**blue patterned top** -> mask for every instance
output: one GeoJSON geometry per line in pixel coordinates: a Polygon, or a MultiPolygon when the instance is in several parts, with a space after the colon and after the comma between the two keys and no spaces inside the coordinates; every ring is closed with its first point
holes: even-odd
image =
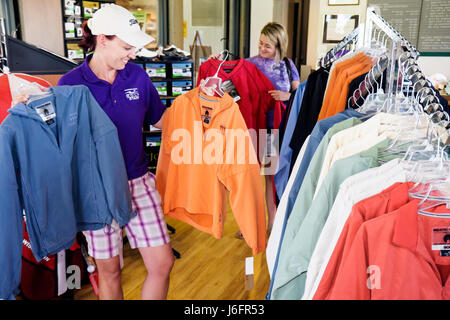
{"type": "MultiPolygon", "coordinates": [[[[285,92],[290,92],[290,86],[289,79],[285,63],[282,59],[278,64],[275,59],[264,58],[259,55],[245,59],[257,66],[260,71],[269,79],[276,89],[285,92]]],[[[298,71],[295,65],[291,59],[289,59],[291,65],[293,81],[299,81],[300,79],[298,71]]]]}

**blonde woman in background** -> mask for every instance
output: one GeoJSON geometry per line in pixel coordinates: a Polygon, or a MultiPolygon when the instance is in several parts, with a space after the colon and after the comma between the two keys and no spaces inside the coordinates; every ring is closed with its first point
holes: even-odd
{"type": "MultiPolygon", "coordinates": [[[[249,58],[246,60],[257,66],[262,72],[272,83],[276,90],[268,91],[275,100],[283,102],[286,107],[293,91],[296,90],[300,83],[299,73],[295,65],[292,60],[286,57],[288,45],[288,38],[286,30],[283,25],[271,21],[262,28],[258,45],[258,55],[249,58]]],[[[265,175],[266,187],[266,200],[268,212],[268,230],[270,232],[273,225],[276,211],[276,207],[274,199],[274,184],[272,175],[265,175]]],[[[274,122],[273,110],[267,114],[267,129],[274,129],[273,120],[274,122]]]]}

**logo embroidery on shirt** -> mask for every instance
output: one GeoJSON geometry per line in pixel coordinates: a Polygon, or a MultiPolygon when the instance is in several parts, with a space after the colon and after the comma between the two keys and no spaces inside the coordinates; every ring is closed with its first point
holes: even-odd
{"type": "Polygon", "coordinates": [[[131,19],[129,20],[130,26],[133,26],[134,24],[138,24],[138,21],[135,19],[131,19]]]}
{"type": "Polygon", "coordinates": [[[138,88],[131,88],[129,89],[125,89],[125,94],[128,100],[132,101],[133,100],[139,100],[139,93],[138,88]]]}
{"type": "Polygon", "coordinates": [[[73,114],[69,114],[69,122],[71,125],[76,123],[76,122],[78,118],[78,114],[76,113],[71,113],[73,114]]]}

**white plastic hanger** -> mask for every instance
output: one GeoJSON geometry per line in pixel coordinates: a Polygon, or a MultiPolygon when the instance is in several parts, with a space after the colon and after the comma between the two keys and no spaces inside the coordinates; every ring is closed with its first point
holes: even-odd
{"type": "Polygon", "coordinates": [[[18,96],[22,95],[26,95],[30,96],[27,103],[52,95],[47,91],[47,88],[43,86],[36,82],[31,82],[17,76],[13,74],[9,73],[7,75],[9,83],[11,94],[13,100],[18,96]]]}
{"type": "Polygon", "coordinates": [[[225,93],[221,88],[222,84],[222,79],[218,77],[218,74],[222,66],[228,58],[229,54],[228,50],[224,50],[221,54],[227,53],[225,58],[220,64],[214,76],[208,77],[200,82],[200,89],[206,94],[210,96],[214,96],[214,93],[218,94],[221,98],[225,93]]]}

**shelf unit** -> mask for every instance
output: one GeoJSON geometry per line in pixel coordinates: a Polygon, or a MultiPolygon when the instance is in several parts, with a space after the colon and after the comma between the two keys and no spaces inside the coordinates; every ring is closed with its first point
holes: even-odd
{"type": "MultiPolygon", "coordinates": [[[[157,90],[163,104],[169,108],[174,100],[179,96],[194,88],[194,78],[193,61],[177,61],[165,62],[153,61],[149,59],[140,59],[132,62],[140,65],[146,72],[157,90]]],[[[144,146],[149,158],[149,167],[152,172],[155,172],[161,143],[161,130],[155,128],[148,124],[144,124],[143,132],[144,146]]]]}
{"type": "Polygon", "coordinates": [[[64,45],[65,57],[73,60],[77,62],[81,62],[85,60],[85,55],[82,49],[78,47],[78,43],[82,38],[82,31],[81,27],[83,22],[90,18],[95,11],[99,9],[102,5],[110,3],[115,3],[115,0],[99,0],[95,1],[73,0],[61,0],[62,4],[63,33],[64,39],[64,45]]]}

